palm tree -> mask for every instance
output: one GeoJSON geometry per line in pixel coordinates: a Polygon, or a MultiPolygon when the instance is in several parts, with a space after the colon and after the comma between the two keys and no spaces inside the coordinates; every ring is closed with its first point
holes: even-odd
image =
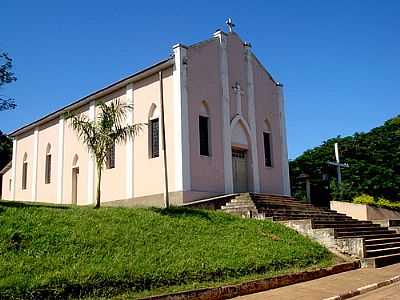
{"type": "Polygon", "coordinates": [[[74,115],[68,112],[65,117],[69,120],[72,127],[77,133],[78,137],[87,146],[89,151],[95,158],[97,174],[96,204],[95,208],[100,208],[101,180],[102,171],[105,164],[108,151],[116,144],[120,144],[124,143],[129,139],[133,139],[141,130],[143,124],[126,125],[127,113],[133,109],[133,106],[128,104],[122,103],[118,100],[117,100],[108,105],[102,102],[98,102],[97,105],[100,109],[100,112],[95,120],[89,120],[84,114],[74,115]]]}

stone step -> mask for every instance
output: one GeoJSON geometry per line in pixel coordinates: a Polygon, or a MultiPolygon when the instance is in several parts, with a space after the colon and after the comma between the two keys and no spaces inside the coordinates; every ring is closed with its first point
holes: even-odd
{"type": "Polygon", "coordinates": [[[352,228],[361,226],[366,227],[371,227],[380,228],[380,226],[375,224],[359,222],[338,222],[334,223],[333,222],[329,223],[318,223],[313,225],[314,230],[315,229],[326,228],[343,228],[348,227],[352,228]]]}
{"type": "Polygon", "coordinates": [[[389,232],[388,228],[386,227],[376,227],[372,225],[367,227],[365,226],[361,226],[355,227],[357,226],[349,227],[342,227],[334,228],[335,232],[340,233],[353,232],[351,233],[368,232],[389,232]]]}
{"type": "Polygon", "coordinates": [[[296,220],[312,219],[311,220],[315,221],[317,220],[325,223],[330,222],[336,222],[342,220],[342,218],[335,218],[329,217],[315,216],[311,217],[309,216],[265,216],[268,217],[273,217],[273,220],[276,221],[296,220]]]}
{"type": "Polygon", "coordinates": [[[398,234],[395,236],[383,238],[365,238],[365,244],[366,246],[379,244],[394,243],[400,242],[400,235],[398,234]]]}
{"type": "Polygon", "coordinates": [[[225,210],[224,211],[228,209],[249,209],[256,210],[256,208],[252,205],[225,205],[227,206],[223,206],[222,205],[221,210],[225,210]]]}
{"type": "Polygon", "coordinates": [[[375,257],[388,255],[393,254],[400,254],[400,247],[392,247],[390,248],[385,248],[375,249],[369,250],[371,249],[366,250],[366,258],[371,257],[375,257]]]}
{"type": "Polygon", "coordinates": [[[368,232],[363,233],[357,232],[353,234],[350,232],[346,233],[348,234],[342,233],[335,237],[342,238],[351,238],[362,237],[366,239],[380,239],[396,237],[400,236],[400,235],[389,231],[385,231],[385,232],[374,233],[368,232]]]}
{"type": "Polygon", "coordinates": [[[400,262],[400,253],[393,254],[381,256],[377,257],[369,258],[364,259],[362,263],[364,265],[362,266],[378,268],[386,266],[392,264],[400,262]]]}
{"type": "Polygon", "coordinates": [[[366,250],[370,250],[383,249],[395,247],[400,247],[400,240],[397,242],[392,242],[390,241],[385,243],[383,239],[382,243],[376,244],[366,244],[365,247],[366,250]]]}
{"type": "Polygon", "coordinates": [[[296,210],[281,208],[276,209],[266,208],[259,208],[259,210],[268,213],[266,212],[281,213],[308,213],[326,215],[342,216],[346,216],[345,214],[327,211],[323,211],[307,210],[300,210],[296,209],[296,210]]]}

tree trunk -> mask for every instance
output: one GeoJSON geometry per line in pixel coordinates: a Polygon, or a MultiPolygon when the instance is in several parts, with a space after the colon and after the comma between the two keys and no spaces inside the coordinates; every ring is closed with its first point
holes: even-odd
{"type": "Polygon", "coordinates": [[[97,170],[97,183],[96,200],[96,204],[95,209],[96,209],[100,208],[101,188],[101,180],[102,170],[101,165],[100,167],[98,163],[97,170]]]}

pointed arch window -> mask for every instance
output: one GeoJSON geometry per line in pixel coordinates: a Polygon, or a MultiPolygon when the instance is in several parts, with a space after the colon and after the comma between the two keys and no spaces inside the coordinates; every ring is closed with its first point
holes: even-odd
{"type": "Polygon", "coordinates": [[[160,129],[159,122],[159,113],[156,105],[153,103],[150,109],[149,116],[148,128],[149,136],[148,134],[149,144],[149,157],[151,158],[155,158],[159,157],[159,149],[160,145],[159,138],[159,133],[160,129]]]}
{"type": "Polygon", "coordinates": [[[51,165],[52,159],[51,150],[51,146],[52,145],[48,144],[46,150],[45,167],[45,184],[50,184],[51,182],[51,165]]]}
{"type": "Polygon", "coordinates": [[[25,153],[23,157],[22,174],[22,187],[21,185],[22,190],[26,190],[27,188],[27,178],[28,166],[27,157],[27,153],[25,153]]]}
{"type": "Polygon", "coordinates": [[[199,118],[199,137],[200,155],[205,156],[210,156],[211,152],[210,141],[210,124],[209,111],[208,106],[206,101],[203,101],[202,104],[200,113],[199,118]]]}
{"type": "Polygon", "coordinates": [[[115,143],[113,143],[108,150],[106,156],[106,167],[107,169],[111,169],[115,168],[115,143]]]}
{"type": "Polygon", "coordinates": [[[272,167],[272,143],[271,138],[272,140],[271,131],[271,127],[269,121],[266,119],[264,123],[263,139],[264,147],[264,154],[265,166],[268,167],[272,167]]]}

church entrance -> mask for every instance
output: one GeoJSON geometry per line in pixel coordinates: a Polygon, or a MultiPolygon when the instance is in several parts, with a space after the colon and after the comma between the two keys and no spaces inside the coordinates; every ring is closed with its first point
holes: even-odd
{"type": "Polygon", "coordinates": [[[247,150],[232,149],[232,160],[233,182],[234,193],[241,192],[248,192],[248,177],[247,154],[247,150]]]}

